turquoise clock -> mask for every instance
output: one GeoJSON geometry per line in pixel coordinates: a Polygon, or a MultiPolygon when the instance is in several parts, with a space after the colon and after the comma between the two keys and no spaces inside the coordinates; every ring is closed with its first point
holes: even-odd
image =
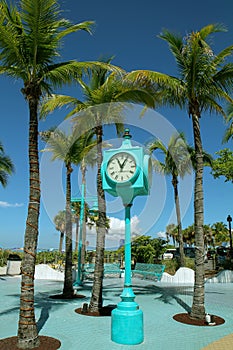
{"type": "Polygon", "coordinates": [[[149,155],[145,153],[143,148],[138,146],[132,146],[131,141],[131,136],[129,133],[129,129],[125,129],[122,145],[117,149],[112,149],[104,151],[103,158],[103,162],[101,167],[101,171],[103,183],[103,189],[116,197],[120,196],[125,204],[130,203],[137,195],[148,195],[150,190],[152,175],[151,159],[149,155]]]}

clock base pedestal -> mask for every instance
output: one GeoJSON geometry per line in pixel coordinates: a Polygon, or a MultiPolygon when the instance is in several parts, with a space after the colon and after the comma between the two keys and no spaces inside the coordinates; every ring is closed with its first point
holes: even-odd
{"type": "Polygon", "coordinates": [[[117,343],[121,344],[130,345],[134,345],[142,343],[144,339],[143,328],[143,312],[139,308],[138,304],[134,300],[135,296],[131,287],[125,287],[121,296],[122,301],[118,303],[117,308],[112,311],[111,326],[111,340],[117,343]]]}

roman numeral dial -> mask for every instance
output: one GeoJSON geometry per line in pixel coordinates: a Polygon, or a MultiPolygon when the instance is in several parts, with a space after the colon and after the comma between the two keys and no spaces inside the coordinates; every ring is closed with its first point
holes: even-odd
{"type": "Polygon", "coordinates": [[[110,158],[110,159],[107,166],[107,173],[110,178],[114,181],[120,183],[130,181],[135,174],[137,168],[135,158],[130,154],[126,152],[119,152],[110,158]]]}

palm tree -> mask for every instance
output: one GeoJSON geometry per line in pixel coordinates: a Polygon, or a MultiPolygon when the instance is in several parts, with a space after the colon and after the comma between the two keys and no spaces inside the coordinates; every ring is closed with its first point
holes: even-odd
{"type": "MultiPolygon", "coordinates": [[[[86,224],[90,224],[88,223],[92,222],[91,216],[89,210],[90,210],[88,205],[87,202],[84,202],[84,210],[83,214],[82,223],[80,223],[81,205],[81,201],[71,202],[72,211],[74,215],[74,220],[76,227],[75,242],[75,246],[74,250],[77,254],[80,241],[80,236],[81,224],[83,225],[82,228],[82,238],[81,257],[81,261],[82,267],[85,262],[86,248],[86,224]]],[[[85,196],[84,194],[84,198],[85,200],[85,196]]]]}
{"type": "Polygon", "coordinates": [[[172,223],[166,226],[166,232],[167,244],[170,240],[171,237],[173,242],[174,247],[176,244],[178,232],[178,226],[172,223]]]}
{"type": "MultiPolygon", "coordinates": [[[[99,216],[96,224],[97,230],[96,253],[96,257],[93,288],[89,308],[89,312],[99,312],[102,307],[102,289],[103,281],[104,259],[105,236],[106,230],[106,209],[105,194],[102,188],[101,168],[102,158],[103,125],[111,122],[115,124],[118,134],[123,131],[122,118],[122,110],[123,108],[121,104],[114,104],[114,102],[138,102],[154,107],[154,98],[144,88],[140,88],[135,84],[126,80],[122,80],[122,75],[114,73],[109,74],[108,68],[99,66],[100,67],[90,74],[89,85],[79,78],[78,81],[83,91],[85,97],[85,101],[81,101],[73,97],[61,95],[53,95],[49,97],[42,106],[41,114],[45,115],[52,111],[65,105],[73,108],[67,117],[74,116],[80,112],[84,112],[73,118],[78,131],[85,126],[86,130],[93,130],[96,136],[97,150],[97,189],[99,216]]],[[[111,58],[103,61],[106,63],[111,63],[111,58]]]]}
{"type": "Polygon", "coordinates": [[[190,246],[192,246],[195,241],[195,238],[194,225],[191,225],[189,226],[183,230],[183,236],[184,242],[190,246]]]}
{"type": "Polygon", "coordinates": [[[227,142],[231,139],[233,139],[233,103],[231,104],[229,104],[227,108],[227,112],[228,116],[227,119],[227,123],[229,123],[229,125],[225,132],[223,139],[223,143],[227,142]]]}
{"type": "MultiPolygon", "coordinates": [[[[83,135],[85,143],[80,147],[81,152],[79,156],[80,158],[75,161],[75,164],[80,166],[82,177],[82,185],[84,188],[84,198],[86,198],[86,176],[87,166],[95,167],[93,166],[96,165],[96,141],[92,139],[88,140],[90,132],[86,134],[87,138],[85,142],[85,134],[83,135]]],[[[80,218],[81,202],[72,202],[72,208],[76,217],[76,242],[75,251],[79,250],[78,249],[78,240],[79,222],[80,218]]],[[[86,243],[86,225],[84,224],[82,228],[82,240],[83,240],[81,257],[82,265],[85,263],[86,243]]],[[[89,222],[89,226],[93,224],[93,220],[92,216],[89,211],[89,206],[85,201],[84,206],[84,211],[83,223],[89,222]]]]}
{"type": "MultiPolygon", "coordinates": [[[[96,165],[97,161],[97,151],[95,146],[91,150],[90,148],[88,154],[84,149],[84,157],[81,162],[80,166],[82,175],[82,183],[84,186],[84,197],[86,197],[86,176],[87,166],[91,166],[92,168],[96,165]]],[[[95,215],[89,211],[88,205],[86,205],[88,209],[84,211],[84,222],[87,222],[89,228],[91,229],[96,223],[98,219],[98,215],[95,215]]],[[[85,263],[86,243],[86,227],[84,224],[83,233],[83,242],[84,242],[82,246],[82,261],[83,265],[85,263]]],[[[110,218],[106,217],[105,226],[106,230],[109,229],[109,219],[110,218]]],[[[103,142],[102,145],[103,149],[104,148],[112,146],[109,143],[103,142]]],[[[96,146],[96,141],[94,141],[93,145],[96,146]]],[[[95,202],[94,205],[96,204],[95,202]]]]}
{"type": "Polygon", "coordinates": [[[0,143],[0,182],[4,188],[6,186],[8,182],[8,175],[11,175],[14,171],[14,166],[9,156],[6,155],[4,151],[4,148],[1,142],[0,143]]]}
{"type": "Polygon", "coordinates": [[[47,142],[47,148],[42,151],[48,151],[53,153],[52,160],[59,159],[63,161],[65,165],[66,169],[66,187],[65,224],[66,239],[65,242],[65,274],[64,281],[63,292],[61,297],[67,298],[73,298],[74,292],[73,288],[72,271],[72,226],[71,203],[71,174],[73,170],[72,167],[72,160],[76,151],[76,145],[73,140],[72,136],[67,136],[63,131],[57,130],[50,134],[50,136],[47,142]]]}
{"type": "Polygon", "coordinates": [[[209,36],[214,33],[226,31],[223,25],[215,24],[210,24],[198,31],[194,31],[190,33],[183,38],[165,30],[158,36],[167,42],[177,64],[179,77],[170,76],[162,73],[144,70],[131,72],[127,78],[131,80],[136,81],[143,86],[154,87],[157,95],[160,88],[160,103],[164,105],[176,106],[187,110],[188,114],[192,121],[195,152],[196,156],[196,164],[194,194],[194,224],[196,251],[195,283],[194,288],[193,302],[190,317],[196,319],[205,319],[204,290],[204,244],[203,223],[204,219],[203,196],[203,154],[201,133],[200,126],[200,119],[203,112],[215,112],[225,117],[225,112],[220,102],[226,102],[233,103],[233,101],[230,94],[233,88],[233,63],[226,63],[226,59],[232,54],[233,45],[226,48],[218,54],[214,54],[213,50],[208,43],[209,36]]]}
{"type": "MultiPolygon", "coordinates": [[[[47,147],[42,151],[48,151],[53,153],[52,160],[58,159],[63,161],[66,168],[66,204],[65,217],[66,245],[65,253],[66,251],[65,268],[65,274],[63,292],[61,297],[66,299],[73,298],[74,296],[72,273],[72,225],[71,202],[71,174],[73,170],[72,163],[77,163],[79,159],[83,156],[84,152],[83,146],[84,142],[83,137],[78,138],[77,140],[75,132],[68,135],[64,132],[58,129],[54,131],[50,132],[46,132],[44,138],[47,142],[47,147]]],[[[93,146],[96,144],[92,142],[92,143],[89,147],[93,146]]],[[[43,140],[43,132],[42,135],[43,140]]]]}
{"type": "Polygon", "coordinates": [[[74,219],[76,227],[75,244],[74,252],[78,252],[78,244],[79,228],[80,212],[81,207],[81,203],[79,202],[72,202],[71,205],[72,211],[74,215],[74,219]]]}
{"type": "Polygon", "coordinates": [[[204,225],[203,227],[204,235],[204,239],[206,251],[207,251],[209,245],[213,245],[213,231],[211,226],[209,225],[204,225]]]}
{"type": "MultiPolygon", "coordinates": [[[[75,159],[75,164],[80,166],[81,173],[82,177],[82,185],[84,189],[84,198],[86,198],[86,177],[87,165],[90,165],[92,168],[96,163],[96,149],[95,151],[96,142],[93,138],[93,131],[89,131],[83,134],[79,138],[79,153],[77,159],[75,159]]],[[[86,223],[89,216],[89,209],[88,204],[84,201],[84,217],[81,219],[83,220],[82,227],[82,238],[83,240],[81,256],[82,266],[85,262],[86,243],[86,226],[84,223],[86,223]]],[[[75,249],[77,252],[77,245],[78,239],[77,241],[78,229],[80,216],[81,202],[72,203],[72,205],[75,210],[76,218],[76,245],[75,249]]]]}
{"type": "Polygon", "coordinates": [[[151,154],[153,151],[157,150],[161,151],[164,157],[164,162],[156,160],[153,161],[154,169],[159,172],[163,174],[172,176],[172,184],[174,191],[174,197],[176,210],[177,224],[177,230],[179,246],[180,258],[180,266],[185,266],[185,259],[183,245],[182,226],[181,217],[179,196],[178,189],[178,175],[182,178],[184,177],[186,173],[191,173],[192,165],[190,160],[190,156],[187,147],[187,143],[184,134],[181,133],[172,135],[166,147],[161,140],[157,139],[151,142],[148,147],[151,154]]]}
{"type": "Polygon", "coordinates": [[[227,226],[227,225],[222,222],[216,222],[211,226],[213,233],[215,245],[220,245],[224,242],[228,242],[229,240],[229,232],[227,226]]]}
{"type": "Polygon", "coordinates": [[[60,232],[59,250],[59,252],[62,252],[63,243],[64,239],[66,224],[66,213],[64,209],[63,211],[59,211],[57,215],[53,218],[55,219],[53,220],[57,230],[60,232]]]}
{"type": "Polygon", "coordinates": [[[20,308],[18,331],[18,347],[26,349],[38,346],[40,342],[36,325],[34,311],[34,279],[35,263],[38,235],[38,226],[40,203],[40,184],[38,150],[38,105],[41,98],[45,93],[50,93],[54,87],[61,87],[62,84],[71,82],[74,75],[81,74],[84,68],[92,66],[92,64],[74,61],[58,62],[59,50],[62,40],[66,35],[80,30],[91,31],[92,22],[85,22],[74,25],[60,16],[60,10],[56,0],[19,0],[19,7],[15,5],[8,6],[6,0],[0,0],[0,73],[22,81],[23,83],[22,93],[28,104],[29,112],[29,174],[30,182],[28,211],[26,225],[24,247],[24,257],[22,263],[22,274],[20,308]]]}

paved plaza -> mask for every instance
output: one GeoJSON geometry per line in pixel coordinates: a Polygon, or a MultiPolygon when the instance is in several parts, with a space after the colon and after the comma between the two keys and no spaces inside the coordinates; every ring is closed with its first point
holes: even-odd
{"type": "MultiPolygon", "coordinates": [[[[111,341],[111,317],[106,316],[100,317],[91,317],[78,314],[75,310],[90,301],[92,281],[87,281],[83,286],[78,288],[78,293],[85,295],[85,299],[62,300],[49,298],[50,295],[62,293],[63,281],[41,280],[35,280],[35,302],[36,316],[40,335],[44,335],[56,338],[61,341],[61,350],[98,350],[135,349],[150,350],[154,349],[161,350],[202,350],[219,350],[232,349],[233,315],[233,283],[206,283],[206,299],[205,303],[207,312],[224,318],[225,323],[219,326],[198,327],[179,323],[173,319],[174,314],[188,312],[192,304],[193,285],[188,284],[156,282],[149,280],[143,280],[133,277],[132,282],[134,292],[136,296],[136,301],[143,312],[144,326],[144,341],[137,345],[122,345],[111,341]],[[226,336],[220,345],[212,343],[226,336]]],[[[15,336],[17,332],[20,288],[20,276],[13,277],[5,276],[0,276],[0,293],[1,297],[0,312],[1,325],[0,330],[0,338],[15,336]]],[[[124,278],[105,278],[103,294],[104,306],[117,304],[120,300],[120,295],[123,289],[124,278]]],[[[122,328],[122,332],[128,331],[122,328]]]]}

